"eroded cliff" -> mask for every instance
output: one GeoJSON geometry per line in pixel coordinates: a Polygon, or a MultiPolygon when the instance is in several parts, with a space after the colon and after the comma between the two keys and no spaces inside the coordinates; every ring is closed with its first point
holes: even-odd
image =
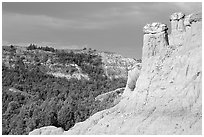
{"type": "Polygon", "coordinates": [[[142,59],[142,69],[138,71],[133,69],[134,71],[129,73],[126,89],[123,94],[123,99],[115,106],[109,109],[96,113],[84,122],[78,123],[68,131],[64,131],[58,128],[49,129],[53,132],[44,132],[43,129],[35,130],[29,134],[202,134],[202,36],[202,24],[201,13],[187,16],[181,13],[174,13],[170,18],[172,26],[172,33],[168,36],[167,31],[168,27],[164,24],[158,23],[147,24],[144,28],[143,56],[142,59]]]}

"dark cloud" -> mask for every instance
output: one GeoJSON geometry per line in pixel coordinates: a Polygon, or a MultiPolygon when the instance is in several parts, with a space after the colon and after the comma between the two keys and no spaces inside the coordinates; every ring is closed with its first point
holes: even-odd
{"type": "Polygon", "coordinates": [[[141,57],[142,41],[143,32],[142,31],[142,27],[147,23],[157,21],[165,23],[169,26],[169,15],[175,12],[181,11],[188,14],[196,11],[201,10],[202,4],[200,3],[152,3],[138,3],[122,2],[106,3],[81,3],[83,2],[77,3],[70,2],[64,3],[61,2],[57,3],[19,3],[6,3],[4,2],[2,7],[3,15],[2,19],[3,42],[7,43],[27,43],[32,42],[48,44],[57,47],[83,47],[85,44],[89,47],[97,49],[114,51],[122,54],[126,56],[139,58],[141,57]]]}

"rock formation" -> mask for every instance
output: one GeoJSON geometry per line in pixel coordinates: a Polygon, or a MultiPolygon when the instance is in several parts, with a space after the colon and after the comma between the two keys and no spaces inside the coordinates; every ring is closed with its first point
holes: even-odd
{"type": "Polygon", "coordinates": [[[128,78],[126,86],[126,89],[130,89],[132,92],[135,88],[136,84],[136,82],[140,74],[141,67],[141,63],[138,63],[133,66],[134,67],[129,68],[128,74],[128,78]]]}
{"type": "Polygon", "coordinates": [[[115,106],[116,105],[120,102],[123,97],[124,96],[122,96],[125,89],[125,87],[121,88],[119,88],[115,90],[99,95],[95,98],[95,102],[96,100],[100,105],[101,107],[99,108],[103,108],[100,110],[108,109],[115,106]]]}
{"type": "Polygon", "coordinates": [[[88,80],[90,80],[89,75],[85,73],[83,73],[81,68],[76,64],[68,64],[62,65],[64,64],[53,63],[55,64],[49,64],[49,67],[51,71],[46,73],[49,74],[50,74],[56,77],[64,77],[68,79],[74,78],[79,80],[83,79],[88,80]],[[63,70],[62,68],[67,68],[63,70]]]}
{"type": "Polygon", "coordinates": [[[65,131],[61,128],[59,128],[52,126],[46,126],[48,127],[43,127],[39,129],[33,130],[35,131],[30,132],[31,136],[32,134],[35,135],[58,135],[63,133],[65,131]]]}
{"type": "Polygon", "coordinates": [[[172,31],[171,34],[175,34],[184,32],[185,30],[184,23],[184,19],[185,15],[184,14],[180,12],[181,13],[175,13],[170,16],[171,26],[172,31]]]}
{"type": "MultiPolygon", "coordinates": [[[[109,109],[96,113],[84,122],[78,123],[68,131],[62,132],[60,134],[116,134],[202,134],[202,49],[201,51],[202,43],[202,19],[200,13],[187,16],[181,13],[174,13],[171,17],[172,33],[168,38],[167,33],[167,28],[166,24],[156,23],[149,24],[144,27],[144,36],[142,66],[139,77],[132,72],[128,73],[135,76],[135,79],[130,76],[127,83],[134,83],[133,86],[126,86],[123,98],[117,105],[109,109]],[[188,24],[187,27],[183,24],[188,24]]],[[[49,130],[53,133],[57,128],[49,130]]],[[[36,134],[43,134],[42,132],[36,134]]]]}
{"type": "Polygon", "coordinates": [[[128,69],[128,68],[133,66],[133,65],[138,62],[137,61],[131,58],[124,57],[120,55],[112,53],[109,53],[101,52],[97,54],[100,55],[102,59],[104,71],[105,71],[107,77],[111,78],[109,79],[118,78],[122,78],[127,79],[128,69]]]}
{"type": "Polygon", "coordinates": [[[116,99],[121,96],[125,88],[119,88],[117,89],[112,91],[99,95],[94,99],[97,101],[101,101],[99,102],[105,101],[112,96],[114,96],[116,99]]]}

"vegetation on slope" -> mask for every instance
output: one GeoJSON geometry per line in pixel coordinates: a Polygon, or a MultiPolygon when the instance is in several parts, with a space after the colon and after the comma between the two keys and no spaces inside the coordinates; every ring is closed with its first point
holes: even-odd
{"type": "MultiPolygon", "coordinates": [[[[110,80],[104,73],[102,67],[102,63],[100,57],[91,54],[67,52],[57,52],[56,50],[52,50],[57,57],[56,61],[65,64],[70,63],[74,63],[81,67],[83,72],[89,74],[90,80],[83,79],[79,80],[73,78],[69,80],[65,78],[55,77],[44,72],[43,66],[38,62],[42,61],[37,59],[38,63],[32,64],[25,64],[20,57],[14,61],[14,67],[7,67],[3,61],[2,68],[2,134],[27,134],[34,129],[46,126],[51,126],[62,127],[65,131],[72,127],[75,123],[83,121],[95,113],[104,109],[104,104],[102,107],[99,101],[95,101],[95,97],[103,93],[125,86],[125,79],[114,79],[110,80]]],[[[10,55],[16,58],[14,47],[11,47],[9,52],[13,52],[10,55]]]]}

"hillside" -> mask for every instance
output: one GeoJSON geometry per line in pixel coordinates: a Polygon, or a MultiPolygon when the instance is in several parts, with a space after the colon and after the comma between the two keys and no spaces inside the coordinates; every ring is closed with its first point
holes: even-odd
{"type": "Polygon", "coordinates": [[[96,67],[101,67],[105,73],[106,76],[111,79],[120,78],[127,79],[128,68],[130,68],[136,63],[141,61],[130,58],[127,58],[117,54],[109,52],[103,52],[90,49],[86,50],[59,50],[47,47],[46,48],[38,47],[32,43],[29,47],[11,46],[3,46],[3,52],[2,56],[3,60],[3,64],[9,68],[14,67],[15,62],[17,59],[22,60],[26,67],[29,67],[33,65],[38,65],[42,68],[45,73],[50,74],[56,77],[64,77],[68,79],[74,78],[79,79],[83,78],[89,81],[89,74],[84,70],[88,69],[83,67],[87,66],[96,67]]]}
{"type": "MultiPolygon", "coordinates": [[[[127,76],[126,74],[128,69],[128,65],[122,66],[123,68],[118,67],[119,71],[123,69],[126,70],[116,74],[106,75],[108,70],[104,67],[103,58],[98,53],[98,51],[69,51],[69,52],[48,47],[38,47],[32,43],[29,47],[12,46],[3,46],[2,63],[2,130],[2,134],[27,134],[35,129],[46,126],[54,126],[61,127],[65,130],[67,130],[73,126],[78,122],[82,122],[92,115],[97,112],[115,105],[117,105],[113,103],[115,99],[111,99],[107,102],[101,102],[94,99],[99,95],[120,88],[125,87],[127,76]]],[[[113,62],[122,62],[127,58],[120,57],[122,59],[108,58],[113,62]]],[[[125,63],[131,65],[130,61],[125,63]]],[[[134,59],[132,59],[132,63],[135,63],[134,59]]]]}
{"type": "Polygon", "coordinates": [[[51,127],[45,127],[33,131],[28,134],[83,134],[134,134],[149,134],[153,135],[158,134],[180,134],[202,134],[202,54],[202,14],[198,13],[187,16],[181,13],[175,13],[170,16],[171,26],[171,34],[167,35],[167,25],[160,23],[147,24],[144,28],[143,50],[142,59],[142,70],[134,69],[129,72],[127,84],[121,100],[115,107],[98,112],[83,122],[79,122],[73,127],[67,131],[63,131],[61,128],[51,127]]]}

